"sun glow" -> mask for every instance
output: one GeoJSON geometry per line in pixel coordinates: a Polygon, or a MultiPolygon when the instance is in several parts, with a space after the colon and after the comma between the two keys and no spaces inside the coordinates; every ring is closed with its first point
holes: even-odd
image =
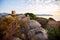
{"type": "MultiPolygon", "coordinates": [[[[49,14],[55,12],[55,11],[58,11],[59,8],[58,5],[54,4],[54,3],[50,3],[52,0],[47,1],[45,0],[45,3],[43,3],[44,2],[44,0],[29,0],[32,3],[33,3],[28,5],[28,7],[26,8],[27,9],[27,12],[33,12],[33,13],[39,14],[39,13],[46,13],[49,14]],[[41,3],[43,3],[42,5],[41,3]],[[42,2],[40,3],[40,2],[42,2]]],[[[54,1],[54,0],[53,1],[54,1]]]]}
{"type": "Polygon", "coordinates": [[[47,5],[46,4],[42,5],[38,5],[40,4],[36,5],[29,5],[30,9],[29,7],[29,10],[27,10],[28,12],[39,13],[50,13],[56,11],[58,11],[58,5],[51,4],[47,5]]]}

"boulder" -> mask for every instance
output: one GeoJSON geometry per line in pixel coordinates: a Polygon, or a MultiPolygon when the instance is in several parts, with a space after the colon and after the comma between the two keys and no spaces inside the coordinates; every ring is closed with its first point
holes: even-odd
{"type": "Polygon", "coordinates": [[[28,36],[30,40],[47,40],[48,38],[47,31],[46,30],[42,28],[40,23],[34,20],[30,20],[29,25],[30,30],[28,32],[28,36]]]}
{"type": "Polygon", "coordinates": [[[48,38],[47,31],[42,28],[37,28],[30,30],[28,33],[29,39],[32,40],[47,40],[48,38]]]}
{"type": "Polygon", "coordinates": [[[41,24],[38,22],[34,20],[30,20],[30,22],[28,24],[30,28],[30,29],[39,28],[41,27],[41,24]]]}
{"type": "Polygon", "coordinates": [[[53,21],[49,21],[46,26],[48,27],[46,28],[56,27],[60,27],[60,21],[56,21],[52,20],[53,21]]]}

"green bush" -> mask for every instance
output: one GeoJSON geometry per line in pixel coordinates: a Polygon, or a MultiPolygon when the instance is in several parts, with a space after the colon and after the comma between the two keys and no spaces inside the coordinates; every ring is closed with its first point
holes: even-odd
{"type": "Polygon", "coordinates": [[[35,15],[32,13],[25,13],[25,16],[29,15],[31,20],[32,18],[33,20],[37,19],[36,15],[35,15]]]}
{"type": "Polygon", "coordinates": [[[54,27],[50,28],[47,28],[48,32],[48,36],[49,40],[60,40],[60,28],[58,27],[54,27]]]}

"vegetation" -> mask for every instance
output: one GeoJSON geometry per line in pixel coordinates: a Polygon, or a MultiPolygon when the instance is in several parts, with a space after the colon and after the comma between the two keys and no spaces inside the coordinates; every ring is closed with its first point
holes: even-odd
{"type": "Polygon", "coordinates": [[[49,28],[45,28],[48,30],[48,36],[49,40],[60,40],[60,28],[58,27],[53,27],[49,28]]]}
{"type": "MultiPolygon", "coordinates": [[[[4,38],[2,39],[5,40],[4,36],[7,37],[11,37],[9,36],[13,37],[14,32],[15,33],[19,30],[18,27],[19,26],[20,28],[19,24],[16,23],[18,22],[16,22],[14,17],[12,16],[8,16],[10,17],[3,17],[2,20],[4,21],[0,22],[0,35],[1,33],[0,37],[4,38]],[[17,31],[17,29],[18,29],[18,30],[17,31]],[[3,35],[3,36],[2,37],[2,35],[3,35]]],[[[20,33],[20,32],[19,31],[19,33],[20,33]]],[[[15,35],[16,35],[17,34],[15,34],[15,35]]]]}
{"type": "Polygon", "coordinates": [[[38,18],[39,17],[35,17],[37,16],[32,13],[25,13],[25,16],[29,15],[31,20],[33,19],[34,20],[38,18]]]}
{"type": "Polygon", "coordinates": [[[0,22],[0,38],[3,38],[1,40],[3,39],[4,40],[8,38],[9,39],[10,38],[11,39],[12,37],[18,37],[18,38],[21,38],[22,40],[28,40],[28,38],[27,38],[28,36],[27,36],[27,29],[26,28],[27,27],[27,19],[26,18],[23,18],[21,20],[18,20],[17,18],[15,18],[16,16],[15,17],[14,16],[7,16],[7,17],[4,16],[2,19],[4,21],[0,22]],[[26,36],[26,39],[25,39],[21,37],[23,33],[26,36]],[[6,38],[6,37],[8,37],[6,38]],[[23,29],[24,28],[24,29],[23,29]]]}

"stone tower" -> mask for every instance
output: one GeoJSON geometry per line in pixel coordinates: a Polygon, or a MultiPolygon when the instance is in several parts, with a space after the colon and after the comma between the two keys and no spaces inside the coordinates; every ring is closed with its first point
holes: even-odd
{"type": "Polygon", "coordinates": [[[16,15],[16,11],[12,11],[12,15],[16,15]]]}

